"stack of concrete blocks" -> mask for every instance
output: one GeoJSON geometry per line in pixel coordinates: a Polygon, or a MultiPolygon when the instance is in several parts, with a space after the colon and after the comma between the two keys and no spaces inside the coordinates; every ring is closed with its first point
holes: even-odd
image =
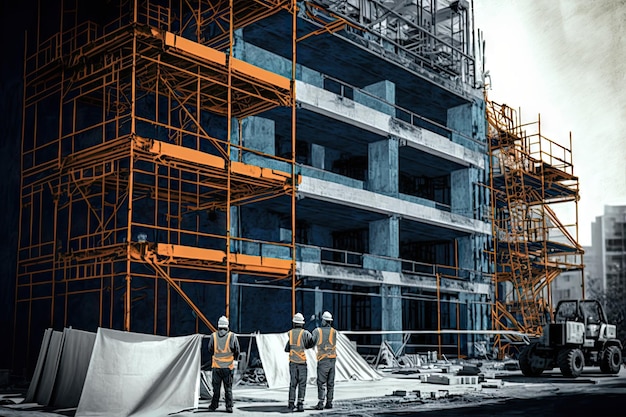
{"type": "Polygon", "coordinates": [[[432,374],[427,376],[425,382],[427,383],[445,385],[478,385],[478,376],[463,376],[444,374],[432,374]]]}

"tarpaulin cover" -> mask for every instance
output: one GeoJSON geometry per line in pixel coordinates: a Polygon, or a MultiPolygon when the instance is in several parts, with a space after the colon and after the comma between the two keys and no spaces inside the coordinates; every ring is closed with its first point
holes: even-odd
{"type": "Polygon", "coordinates": [[[29,387],[25,401],[30,402],[35,402],[42,405],[49,405],[51,401],[58,370],[63,346],[64,332],[48,329],[45,333],[35,371],[36,377],[34,377],[29,387]]]}
{"type": "Polygon", "coordinates": [[[96,334],[69,328],[65,328],[62,332],[46,328],[34,374],[24,401],[26,403],[34,402],[43,405],[65,408],[72,408],[78,405],[86,374],[91,356],[96,334]]]}
{"type": "MultiPolygon", "coordinates": [[[[53,331],[53,329],[49,328],[45,330],[39,354],[33,376],[30,383],[24,402],[29,403],[36,402],[35,400],[38,388],[40,387],[44,368],[47,362],[47,358],[48,350],[53,331]]],[[[46,403],[41,405],[47,405],[46,403]]]]}
{"type": "Polygon", "coordinates": [[[200,353],[202,334],[169,338],[151,335],[125,332],[100,328],[97,334],[82,393],[75,416],[142,416],[155,415],[157,409],[160,416],[185,409],[197,407],[200,393],[200,353]]]}
{"type": "Polygon", "coordinates": [[[67,328],[63,331],[64,337],[62,352],[54,386],[53,397],[50,405],[61,408],[69,408],[78,406],[81,393],[86,376],[96,336],[96,333],[67,328]]]}
{"type": "MultiPolygon", "coordinates": [[[[284,351],[288,338],[288,333],[276,333],[272,334],[256,334],[256,340],[261,361],[269,388],[289,387],[289,364],[288,353],[284,351]]],[[[378,380],[383,377],[368,364],[362,356],[356,351],[348,338],[337,331],[337,353],[335,381],[360,380],[378,380]]],[[[316,348],[306,350],[308,377],[309,383],[314,383],[316,379],[316,369],[317,365],[316,348]]]]}

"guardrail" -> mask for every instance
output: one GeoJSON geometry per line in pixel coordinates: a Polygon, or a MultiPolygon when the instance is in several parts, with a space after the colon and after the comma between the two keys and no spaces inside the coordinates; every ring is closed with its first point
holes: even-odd
{"type": "Polygon", "coordinates": [[[379,102],[394,109],[394,113],[393,117],[410,125],[423,128],[438,134],[452,140],[452,135],[455,134],[480,146],[486,151],[487,140],[481,141],[466,135],[460,132],[435,121],[422,116],[412,111],[397,105],[371,93],[338,79],[322,73],[323,81],[323,88],[340,96],[354,101],[354,93],[355,91],[371,99],[379,102]]]}

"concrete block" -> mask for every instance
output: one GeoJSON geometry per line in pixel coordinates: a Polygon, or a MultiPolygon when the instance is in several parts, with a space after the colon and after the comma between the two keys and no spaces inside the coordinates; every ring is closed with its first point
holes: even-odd
{"type": "Polygon", "coordinates": [[[473,385],[478,384],[478,376],[457,376],[446,374],[441,374],[439,375],[431,375],[427,378],[426,382],[428,383],[444,385],[473,385]]]}
{"type": "Polygon", "coordinates": [[[434,391],[430,392],[430,398],[433,399],[448,398],[449,396],[449,391],[447,390],[437,390],[439,391],[434,391]]]}
{"type": "Polygon", "coordinates": [[[484,382],[481,384],[482,388],[493,388],[497,389],[501,388],[504,384],[505,383],[501,380],[495,379],[491,380],[489,380],[484,382]]]}

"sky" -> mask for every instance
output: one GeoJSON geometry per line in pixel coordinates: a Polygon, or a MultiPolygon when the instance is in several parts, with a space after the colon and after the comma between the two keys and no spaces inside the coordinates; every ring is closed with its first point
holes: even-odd
{"type": "MultiPolygon", "coordinates": [[[[591,224],[595,217],[603,214],[605,205],[626,204],[626,0],[474,0],[475,27],[483,32],[485,43],[485,69],[489,72],[491,83],[488,99],[521,110],[522,122],[535,122],[540,114],[542,135],[568,148],[571,131],[574,174],[579,177],[580,197],[578,204],[578,242],[586,246],[591,244],[591,224]]],[[[560,219],[564,224],[575,224],[576,203],[554,204],[560,219]]]]}

